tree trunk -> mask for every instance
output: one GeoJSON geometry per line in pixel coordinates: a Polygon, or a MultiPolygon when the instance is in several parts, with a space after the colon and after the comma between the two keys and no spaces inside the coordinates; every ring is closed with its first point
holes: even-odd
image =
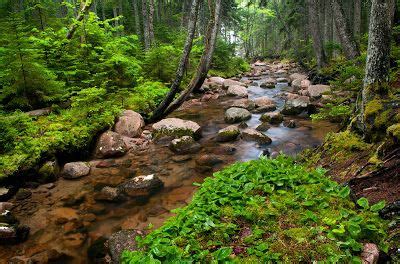
{"type": "Polygon", "coordinates": [[[372,4],[369,31],[369,36],[366,67],[366,71],[364,81],[364,86],[362,92],[362,102],[361,115],[364,132],[365,137],[370,133],[369,128],[371,125],[364,115],[367,103],[376,98],[380,98],[386,94],[387,92],[383,84],[389,80],[390,60],[391,29],[392,19],[389,14],[391,14],[394,0],[373,0],[372,4]]]}
{"type": "Polygon", "coordinates": [[[361,32],[361,0],[354,0],[354,20],[353,18],[354,23],[354,27],[353,32],[354,32],[354,36],[357,40],[360,38],[361,32]]]}
{"type": "Polygon", "coordinates": [[[318,68],[321,68],[325,66],[327,62],[324,48],[322,39],[322,35],[320,31],[319,24],[319,9],[318,11],[319,4],[319,0],[307,0],[309,12],[309,23],[311,34],[313,40],[313,44],[315,55],[316,55],[317,63],[318,68]]]}
{"type": "Polygon", "coordinates": [[[147,0],[142,0],[142,9],[143,23],[144,41],[145,46],[145,50],[148,50],[150,47],[150,39],[149,24],[147,6],[147,0]]]}
{"type": "Polygon", "coordinates": [[[343,9],[339,0],[331,0],[333,12],[335,19],[335,25],[337,30],[338,36],[340,41],[345,55],[347,59],[353,59],[358,56],[360,55],[359,50],[357,44],[353,38],[348,24],[345,16],[344,15],[343,9]]]}
{"type": "Polygon", "coordinates": [[[138,5],[138,0],[132,0],[132,5],[134,18],[135,24],[135,31],[136,35],[140,36],[141,35],[140,22],[139,12],[138,5]]]}
{"type": "Polygon", "coordinates": [[[152,46],[153,45],[155,41],[154,32],[154,0],[149,0],[149,15],[148,19],[149,35],[150,46],[152,46]]]}
{"type": "Polygon", "coordinates": [[[209,70],[216,43],[218,33],[219,29],[219,24],[221,9],[221,0],[215,0],[215,7],[212,11],[212,16],[208,28],[205,41],[205,47],[199,64],[197,70],[196,75],[192,79],[186,90],[182,92],[180,96],[168,107],[164,114],[167,115],[175,110],[185,101],[189,94],[196,90],[200,88],[206,78],[207,74],[209,70]]]}
{"type": "Polygon", "coordinates": [[[72,39],[73,36],[78,26],[78,22],[82,21],[84,17],[88,11],[92,4],[92,1],[90,0],[86,0],[81,9],[79,13],[76,18],[76,22],[73,23],[70,27],[68,32],[66,36],[67,39],[72,39]]]}
{"type": "Polygon", "coordinates": [[[181,57],[179,65],[177,70],[175,79],[171,86],[170,91],[162,102],[153,113],[151,120],[152,122],[157,121],[163,117],[164,112],[173,100],[175,96],[179,91],[180,85],[184,75],[185,70],[186,70],[189,58],[190,53],[192,48],[193,39],[194,39],[197,20],[200,0],[193,0],[191,8],[190,15],[188,23],[188,32],[185,43],[182,56],[181,57]]]}

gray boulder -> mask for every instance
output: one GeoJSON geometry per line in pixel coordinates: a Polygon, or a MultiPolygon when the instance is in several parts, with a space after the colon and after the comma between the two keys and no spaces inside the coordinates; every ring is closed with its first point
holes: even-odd
{"type": "Polygon", "coordinates": [[[247,99],[238,99],[230,106],[232,107],[243,108],[249,110],[249,111],[253,110],[256,106],[255,102],[253,100],[247,99]]]}
{"type": "Polygon", "coordinates": [[[170,150],[178,154],[192,154],[197,152],[201,149],[201,145],[194,140],[191,136],[184,136],[180,138],[172,140],[170,144],[169,145],[170,150]]]}
{"type": "Polygon", "coordinates": [[[245,121],[251,118],[251,114],[248,110],[241,108],[234,107],[227,109],[225,113],[225,122],[230,123],[235,123],[243,121],[245,121]]]}
{"type": "Polygon", "coordinates": [[[261,121],[263,122],[267,122],[271,124],[275,124],[275,125],[279,124],[283,122],[283,115],[277,112],[275,113],[269,113],[263,114],[260,118],[261,121]]]}
{"type": "Polygon", "coordinates": [[[248,128],[243,131],[242,132],[242,138],[247,141],[254,141],[260,144],[271,144],[272,142],[272,140],[266,135],[254,129],[248,128]]]}
{"type": "Polygon", "coordinates": [[[151,175],[143,176],[139,176],[131,179],[119,185],[118,188],[120,192],[121,193],[133,198],[138,197],[146,197],[151,195],[164,186],[164,184],[158,177],[153,174],[151,175]]]}
{"type": "Polygon", "coordinates": [[[315,98],[320,98],[323,93],[330,92],[331,90],[330,86],[326,85],[310,85],[307,90],[308,90],[310,97],[315,98]]]}
{"type": "Polygon", "coordinates": [[[191,136],[197,140],[201,135],[201,127],[197,123],[192,121],[175,118],[166,118],[152,125],[154,131],[153,132],[154,137],[156,138],[164,136],[171,136],[175,138],[179,138],[183,136],[191,136]]]}
{"type": "Polygon", "coordinates": [[[247,98],[248,97],[248,93],[246,87],[238,85],[232,85],[231,87],[230,85],[227,91],[227,95],[232,96],[247,98]]]}
{"type": "Polygon", "coordinates": [[[115,132],[127,137],[139,137],[145,124],[143,119],[141,115],[131,110],[125,110],[122,115],[118,118],[118,120],[115,125],[115,132]]]}
{"type": "Polygon", "coordinates": [[[105,132],[100,136],[96,146],[95,154],[96,158],[103,158],[116,157],[124,155],[128,150],[128,149],[121,135],[115,132],[110,131],[106,131],[108,132],[105,132]]]}
{"type": "Polygon", "coordinates": [[[89,174],[90,172],[90,166],[85,162],[73,162],[69,163],[66,163],[63,168],[61,173],[64,178],[67,179],[75,179],[80,178],[89,174]]]}
{"type": "Polygon", "coordinates": [[[138,249],[136,241],[136,237],[140,236],[144,236],[144,233],[142,231],[138,230],[130,229],[126,229],[128,230],[122,230],[115,233],[111,235],[108,241],[108,246],[112,261],[112,263],[121,263],[120,260],[121,254],[126,250],[130,251],[134,251],[138,249]]]}
{"type": "Polygon", "coordinates": [[[299,96],[296,98],[287,100],[285,103],[283,110],[281,112],[286,115],[296,115],[300,114],[304,111],[308,110],[308,108],[310,104],[310,98],[307,96],[299,96]]]}
{"type": "Polygon", "coordinates": [[[234,125],[230,125],[232,126],[229,126],[218,131],[217,140],[219,142],[227,142],[236,140],[239,135],[240,135],[240,131],[238,127],[234,125]]]}

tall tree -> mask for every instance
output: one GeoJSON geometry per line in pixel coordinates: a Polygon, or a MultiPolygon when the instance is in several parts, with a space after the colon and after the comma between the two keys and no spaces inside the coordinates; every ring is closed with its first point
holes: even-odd
{"type": "Polygon", "coordinates": [[[215,6],[213,7],[210,6],[212,16],[211,16],[206,35],[205,40],[205,45],[203,53],[195,75],[186,89],[180,95],[167,109],[163,114],[166,115],[172,112],[178,108],[186,99],[192,92],[200,88],[204,81],[211,65],[212,58],[214,51],[218,34],[221,11],[221,0],[215,0],[215,6]]]}
{"type": "Polygon", "coordinates": [[[355,38],[357,39],[360,37],[361,31],[361,15],[362,11],[361,0],[354,0],[354,17],[353,22],[354,20],[354,26],[353,33],[355,38]]]}
{"type": "Polygon", "coordinates": [[[66,36],[67,39],[71,39],[73,36],[78,26],[78,22],[82,21],[89,10],[92,4],[92,0],[88,0],[84,1],[81,1],[81,8],[79,13],[76,18],[76,20],[70,27],[68,32],[66,36]]]}
{"type": "Polygon", "coordinates": [[[200,0],[193,0],[191,8],[190,15],[188,23],[188,31],[183,51],[177,71],[175,79],[171,86],[170,91],[158,107],[154,111],[152,117],[151,116],[152,121],[156,121],[161,118],[162,118],[165,111],[169,105],[173,100],[175,96],[179,91],[180,85],[184,75],[185,70],[186,70],[189,58],[190,53],[192,48],[193,39],[194,39],[197,20],[198,16],[199,6],[200,0]]]}
{"type": "Polygon", "coordinates": [[[153,45],[155,41],[154,30],[154,0],[149,0],[149,13],[148,20],[149,34],[150,46],[152,46],[153,45]]]}
{"type": "Polygon", "coordinates": [[[361,115],[364,132],[364,135],[368,136],[370,124],[367,123],[370,121],[365,118],[365,109],[369,102],[376,98],[379,99],[386,95],[387,91],[384,84],[389,80],[390,60],[391,29],[392,19],[391,15],[393,12],[394,4],[394,0],[373,0],[372,3],[370,20],[368,48],[367,55],[366,69],[364,81],[364,86],[362,92],[362,106],[361,115]]]}
{"type": "Polygon", "coordinates": [[[343,49],[345,55],[347,59],[352,59],[360,55],[359,49],[357,44],[353,37],[348,23],[346,18],[344,14],[343,8],[339,0],[331,0],[334,17],[335,24],[338,36],[343,49]]]}
{"type": "Polygon", "coordinates": [[[142,7],[143,25],[143,35],[145,47],[146,51],[147,50],[149,49],[151,45],[150,40],[149,22],[148,15],[147,0],[142,0],[142,7]]]}
{"type": "Polygon", "coordinates": [[[308,7],[309,13],[309,25],[313,42],[314,51],[316,56],[317,61],[317,65],[320,69],[321,68],[325,66],[327,62],[326,55],[323,44],[321,30],[320,32],[319,21],[319,13],[320,15],[319,9],[320,5],[319,4],[319,0],[307,0],[308,7]]]}
{"type": "Polygon", "coordinates": [[[135,31],[136,35],[140,36],[141,35],[140,22],[139,11],[138,4],[138,0],[132,0],[132,6],[134,19],[135,25],[135,31]]]}

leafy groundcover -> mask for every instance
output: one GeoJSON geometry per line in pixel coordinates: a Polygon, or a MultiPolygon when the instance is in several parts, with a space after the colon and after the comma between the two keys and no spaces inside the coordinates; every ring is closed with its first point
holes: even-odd
{"type": "Polygon", "coordinates": [[[262,158],[258,160],[234,164],[206,179],[197,192],[189,205],[175,211],[177,215],[168,221],[160,228],[153,231],[144,238],[137,239],[140,250],[133,252],[124,252],[122,256],[123,263],[231,263],[284,262],[289,263],[318,261],[340,263],[359,262],[363,243],[368,242],[376,243],[384,251],[388,250],[385,241],[386,222],[379,218],[378,211],[384,207],[384,201],[370,206],[365,198],[358,200],[356,205],[349,197],[350,189],[339,185],[325,176],[325,171],[321,169],[309,171],[304,167],[295,163],[291,158],[281,156],[274,160],[262,158]]]}

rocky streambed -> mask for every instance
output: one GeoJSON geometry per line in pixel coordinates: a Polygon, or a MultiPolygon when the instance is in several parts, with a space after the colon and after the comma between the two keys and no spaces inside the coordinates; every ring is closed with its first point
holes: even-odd
{"type": "Polygon", "coordinates": [[[0,263],[70,263],[109,262],[116,259],[123,248],[132,248],[135,234],[145,234],[150,224],[156,228],[172,215],[171,210],[186,205],[190,200],[196,189],[194,182],[202,182],[205,177],[233,162],[255,159],[262,155],[273,158],[280,152],[293,156],[304,149],[320,144],[325,134],[336,129],[335,125],[322,122],[312,123],[307,116],[323,104],[329,95],[324,94],[330,91],[329,86],[312,85],[294,64],[283,64],[279,62],[269,64],[258,62],[252,65],[252,72],[240,78],[224,79],[217,77],[208,78],[202,88],[203,93],[190,99],[177,111],[167,118],[155,124],[145,125],[140,115],[132,111],[124,111],[112,131],[107,131],[100,136],[91,160],[62,164],[49,160],[38,173],[61,176],[56,181],[42,185],[31,183],[24,184],[17,193],[0,206],[2,214],[0,229],[0,263]]]}

